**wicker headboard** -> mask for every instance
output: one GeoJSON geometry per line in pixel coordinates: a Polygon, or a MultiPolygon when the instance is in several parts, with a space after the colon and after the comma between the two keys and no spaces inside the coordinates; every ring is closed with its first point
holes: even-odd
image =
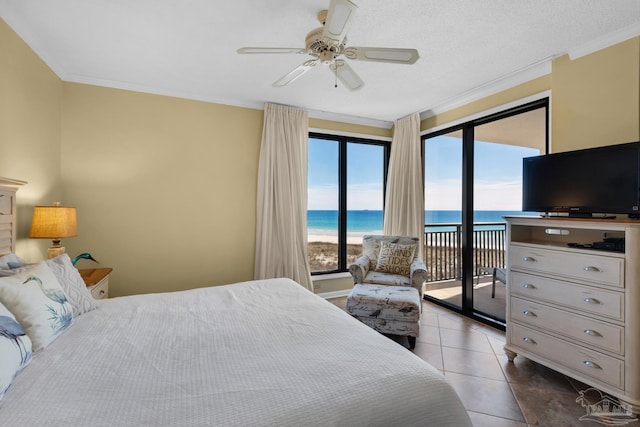
{"type": "Polygon", "coordinates": [[[27,183],[23,181],[5,178],[0,177],[0,255],[15,252],[16,228],[16,219],[17,215],[16,210],[16,192],[20,186],[27,183]]]}

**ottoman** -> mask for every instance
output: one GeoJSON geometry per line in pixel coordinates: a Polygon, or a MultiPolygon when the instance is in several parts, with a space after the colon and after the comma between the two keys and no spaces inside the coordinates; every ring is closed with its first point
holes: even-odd
{"type": "Polygon", "coordinates": [[[390,286],[375,284],[356,284],[347,296],[346,311],[351,315],[375,330],[383,334],[407,336],[410,348],[414,350],[416,338],[419,334],[419,324],[421,309],[421,302],[418,290],[409,286],[390,286]]]}

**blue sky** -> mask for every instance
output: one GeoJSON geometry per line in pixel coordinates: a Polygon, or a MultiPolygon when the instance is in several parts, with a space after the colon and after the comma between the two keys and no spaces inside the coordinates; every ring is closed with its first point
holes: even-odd
{"type": "MultiPolygon", "coordinates": [[[[539,154],[538,150],[488,142],[476,141],[475,152],[475,210],[519,210],[521,206],[521,158],[539,154]]],[[[427,210],[459,210],[461,205],[461,139],[448,136],[440,136],[429,140],[426,148],[427,166],[425,170],[425,202],[427,210]]],[[[347,157],[349,174],[348,179],[348,210],[381,210],[383,202],[382,197],[382,163],[383,151],[382,147],[359,144],[349,144],[347,157]]],[[[309,173],[308,177],[309,195],[308,210],[337,210],[338,202],[337,187],[338,142],[310,139],[309,150],[309,173]]]]}

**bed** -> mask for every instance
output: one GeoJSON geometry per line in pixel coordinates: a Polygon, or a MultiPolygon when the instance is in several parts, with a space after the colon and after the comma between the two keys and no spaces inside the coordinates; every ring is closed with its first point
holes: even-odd
{"type": "MultiPolygon", "coordinates": [[[[130,296],[92,302],[93,306],[77,315],[75,305],[73,320],[44,345],[35,337],[31,360],[16,374],[0,403],[0,426],[50,425],[55,426],[414,426],[470,426],[467,414],[456,393],[437,370],[408,350],[357,321],[337,307],[288,279],[270,279],[176,292],[130,296]]],[[[46,270],[55,272],[55,261],[48,260],[12,277],[20,283],[24,282],[22,274],[42,276],[46,270]]],[[[0,279],[0,300],[10,278],[0,279]]],[[[20,291],[38,284],[32,281],[19,287],[20,291]]],[[[58,282],[64,282],[66,276],[57,275],[58,282]]]]}

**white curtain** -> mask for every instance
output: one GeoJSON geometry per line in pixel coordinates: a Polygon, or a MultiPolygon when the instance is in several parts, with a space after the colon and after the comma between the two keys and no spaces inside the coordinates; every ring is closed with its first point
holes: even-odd
{"type": "Polygon", "coordinates": [[[424,199],[420,133],[420,115],[416,113],[407,117],[400,119],[395,122],[394,134],[392,142],[387,184],[384,221],[384,235],[391,235],[414,236],[420,239],[419,250],[422,257],[424,234],[424,199]]]}
{"type": "Polygon", "coordinates": [[[258,172],[256,243],[254,278],[259,279],[286,277],[295,281],[313,292],[313,287],[307,255],[307,187],[308,117],[305,111],[281,105],[265,104],[264,121],[258,172]]]}

